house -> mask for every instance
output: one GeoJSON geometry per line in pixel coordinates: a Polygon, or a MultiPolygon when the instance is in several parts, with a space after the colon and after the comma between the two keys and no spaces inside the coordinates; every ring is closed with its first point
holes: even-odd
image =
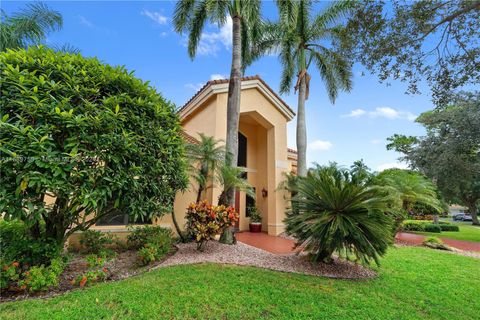
{"type": "MultiPolygon", "coordinates": [[[[262,230],[271,235],[278,235],[284,231],[283,221],[287,204],[285,191],[278,189],[279,184],[284,180],[284,174],[292,171],[296,172],[297,151],[287,148],[287,124],[296,115],[293,111],[259,76],[242,78],[239,132],[239,150],[238,165],[246,168],[248,182],[255,188],[256,198],[252,200],[243,193],[237,193],[235,206],[240,215],[239,222],[237,226],[240,231],[247,230],[249,221],[246,210],[247,206],[256,205],[261,213],[262,217],[262,230]]],[[[227,130],[226,126],[228,87],[229,79],[208,81],[185,105],[178,110],[185,140],[190,143],[198,143],[197,136],[201,133],[225,141],[227,130]]],[[[184,227],[185,221],[184,217],[188,205],[196,200],[196,192],[193,187],[188,190],[177,194],[174,205],[175,215],[179,225],[184,227]]],[[[125,227],[128,222],[128,215],[121,215],[99,223],[93,229],[118,233],[123,233],[127,231],[125,227]]],[[[221,191],[217,186],[207,191],[207,200],[211,203],[216,204],[221,191]]],[[[152,223],[174,229],[171,215],[166,215],[152,223]]]]}

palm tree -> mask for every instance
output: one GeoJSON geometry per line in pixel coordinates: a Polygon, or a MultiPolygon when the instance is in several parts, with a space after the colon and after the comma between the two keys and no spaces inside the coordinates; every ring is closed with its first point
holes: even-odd
{"type": "Polygon", "coordinates": [[[219,197],[218,202],[219,205],[228,205],[227,194],[229,190],[237,190],[245,193],[251,197],[255,199],[255,193],[253,188],[243,176],[245,172],[245,169],[241,167],[232,166],[227,163],[223,164],[218,172],[217,177],[218,184],[222,186],[223,190],[219,197]]]}
{"type": "Polygon", "coordinates": [[[442,212],[444,207],[441,201],[439,200],[436,187],[434,185],[430,180],[419,173],[414,171],[398,169],[388,169],[378,174],[374,179],[373,183],[377,185],[381,185],[389,188],[391,193],[393,193],[398,202],[397,206],[402,208],[406,212],[410,211],[415,203],[419,203],[432,208],[438,212],[442,212]]]}
{"type": "Polygon", "coordinates": [[[216,173],[220,168],[225,156],[225,150],[221,140],[217,140],[211,137],[199,133],[200,139],[199,143],[195,143],[187,144],[186,149],[186,154],[190,161],[190,169],[191,175],[198,185],[196,202],[198,203],[202,200],[202,196],[212,184],[216,173]]]}
{"type": "Polygon", "coordinates": [[[61,29],[63,22],[62,16],[59,12],[51,10],[48,6],[42,3],[37,2],[28,4],[20,11],[8,17],[3,10],[1,11],[0,34],[0,51],[4,51],[10,49],[26,48],[30,45],[40,44],[46,37],[49,32],[61,29]]]}
{"type": "MultiPolygon", "coordinates": [[[[222,27],[227,21],[227,17],[231,17],[233,26],[232,31],[232,60],[229,85],[227,107],[227,121],[226,154],[230,156],[226,159],[231,166],[236,166],[238,155],[238,133],[240,106],[241,79],[244,69],[252,60],[251,51],[249,47],[250,40],[257,35],[257,29],[260,19],[260,0],[180,0],[176,6],[173,20],[175,29],[178,33],[189,32],[188,51],[191,58],[195,57],[196,51],[201,39],[202,32],[206,22],[215,23],[222,27]]],[[[228,204],[234,205],[234,190],[230,190],[227,195],[228,204]]]]}
{"type": "Polygon", "coordinates": [[[308,171],[307,176],[298,178],[295,188],[297,194],[292,199],[292,207],[296,209],[289,211],[285,220],[287,234],[294,236],[297,240],[296,246],[311,253],[314,261],[321,262],[330,262],[334,252],[347,258],[353,255],[358,261],[369,264],[372,259],[379,265],[379,259],[386,251],[393,238],[389,227],[392,223],[392,219],[385,212],[390,211],[388,194],[380,187],[367,185],[352,176],[348,170],[339,168],[333,164],[328,166],[318,166],[308,171]]]}
{"type": "Polygon", "coordinates": [[[261,38],[257,40],[254,52],[259,55],[268,51],[278,52],[283,69],[281,78],[280,93],[288,93],[292,87],[295,75],[297,79],[294,88],[298,93],[297,126],[296,139],[298,155],[298,176],[305,176],[307,172],[306,153],[307,140],[306,135],[305,103],[309,95],[309,85],[311,77],[308,71],[313,63],[325,84],[330,101],[334,103],[339,91],[350,91],[352,86],[352,79],[351,65],[344,57],[329,48],[329,44],[337,38],[339,27],[333,24],[350,11],[352,1],[337,2],[313,16],[313,0],[278,0],[277,5],[279,9],[280,19],[278,23],[264,23],[261,38]]]}

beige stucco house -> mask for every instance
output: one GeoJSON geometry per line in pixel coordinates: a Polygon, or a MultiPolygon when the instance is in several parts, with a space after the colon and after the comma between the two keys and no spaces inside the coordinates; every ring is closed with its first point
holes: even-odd
{"type": "MultiPolygon", "coordinates": [[[[283,220],[285,216],[286,201],[284,192],[278,189],[278,185],[284,178],[284,173],[296,170],[296,154],[294,150],[287,148],[287,124],[295,115],[291,108],[258,76],[242,78],[239,132],[239,160],[238,165],[246,168],[248,181],[256,190],[256,200],[248,199],[244,193],[238,193],[236,197],[236,208],[240,214],[239,231],[247,230],[249,221],[246,215],[247,203],[255,201],[263,217],[262,222],[262,230],[272,235],[276,235],[284,231],[283,220]]],[[[209,81],[178,111],[182,126],[187,136],[187,140],[198,137],[198,132],[224,141],[226,137],[226,124],[228,89],[228,79],[209,81]]],[[[187,192],[178,194],[175,201],[175,211],[179,224],[184,225],[183,218],[188,204],[195,200],[196,192],[192,190],[187,192]]],[[[216,203],[221,192],[220,188],[215,187],[207,192],[207,200],[212,203],[216,203]]],[[[166,216],[157,223],[161,225],[171,225],[171,216],[166,216]]]]}
{"type": "MultiPolygon", "coordinates": [[[[285,231],[283,222],[286,207],[285,192],[277,188],[284,177],[284,173],[296,171],[296,154],[295,150],[287,148],[287,124],[295,115],[291,108],[258,76],[242,78],[239,132],[239,160],[238,165],[246,168],[248,181],[255,189],[256,199],[251,199],[243,193],[236,193],[236,208],[240,215],[238,226],[239,231],[248,230],[249,219],[246,215],[247,205],[256,204],[262,216],[262,230],[271,235],[277,235],[285,231]]],[[[184,132],[184,137],[188,143],[195,143],[199,133],[207,135],[225,141],[226,137],[226,119],[227,111],[228,79],[208,81],[178,112],[184,132]]],[[[185,223],[185,212],[189,204],[195,201],[197,195],[193,187],[188,191],[178,193],[175,200],[174,208],[178,224],[183,227],[185,223]]],[[[115,233],[121,237],[127,232],[126,226],[129,218],[120,216],[107,222],[97,224],[94,229],[115,233]]],[[[208,190],[206,199],[211,203],[216,204],[221,191],[217,186],[208,190]]],[[[152,223],[174,229],[171,215],[167,215],[156,220],[152,223]]],[[[79,235],[74,235],[69,241],[73,244],[77,242],[79,235]]]]}

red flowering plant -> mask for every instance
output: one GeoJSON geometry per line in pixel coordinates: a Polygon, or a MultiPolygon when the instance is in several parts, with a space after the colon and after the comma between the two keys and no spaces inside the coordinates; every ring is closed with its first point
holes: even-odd
{"type": "Polygon", "coordinates": [[[233,207],[221,205],[219,206],[213,206],[206,201],[202,201],[198,203],[193,203],[188,206],[186,215],[187,223],[187,228],[189,232],[193,237],[197,244],[197,249],[202,252],[206,243],[227,228],[233,226],[234,224],[240,217],[233,207]]]}

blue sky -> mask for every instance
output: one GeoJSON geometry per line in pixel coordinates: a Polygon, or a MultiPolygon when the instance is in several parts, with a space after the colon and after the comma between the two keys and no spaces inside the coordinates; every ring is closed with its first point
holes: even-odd
{"type": "MultiPolygon", "coordinates": [[[[104,62],[114,65],[123,65],[129,70],[134,70],[137,77],[149,82],[166,98],[181,106],[208,80],[229,75],[231,56],[231,29],[229,23],[221,28],[211,25],[206,27],[197,57],[193,61],[188,57],[185,38],[175,33],[172,27],[172,15],[175,3],[171,1],[128,2],[122,1],[92,2],[46,1],[48,5],[62,14],[64,19],[63,30],[48,35],[47,44],[57,44],[68,43],[80,49],[83,55],[97,57],[104,62]]],[[[374,171],[397,165],[398,154],[385,148],[386,138],[396,133],[419,135],[424,133],[423,128],[412,120],[418,115],[434,107],[426,86],[419,86],[424,95],[405,95],[406,84],[392,80],[389,85],[379,83],[377,77],[369,74],[360,65],[354,65],[354,87],[350,93],[341,93],[334,106],[330,103],[318,75],[312,70],[312,78],[310,86],[310,97],[306,105],[308,143],[308,161],[323,164],[334,161],[342,165],[351,165],[355,160],[363,159],[374,171]]],[[[276,91],[279,87],[281,67],[275,56],[265,56],[247,69],[246,75],[259,75],[276,91]]],[[[7,14],[15,11],[27,2],[3,1],[2,8],[7,14]]],[[[263,15],[275,19],[277,12],[273,2],[264,2],[263,15]]],[[[295,149],[295,119],[288,125],[288,145],[295,149]]],[[[296,111],[297,97],[293,92],[281,97],[296,111]]]]}

